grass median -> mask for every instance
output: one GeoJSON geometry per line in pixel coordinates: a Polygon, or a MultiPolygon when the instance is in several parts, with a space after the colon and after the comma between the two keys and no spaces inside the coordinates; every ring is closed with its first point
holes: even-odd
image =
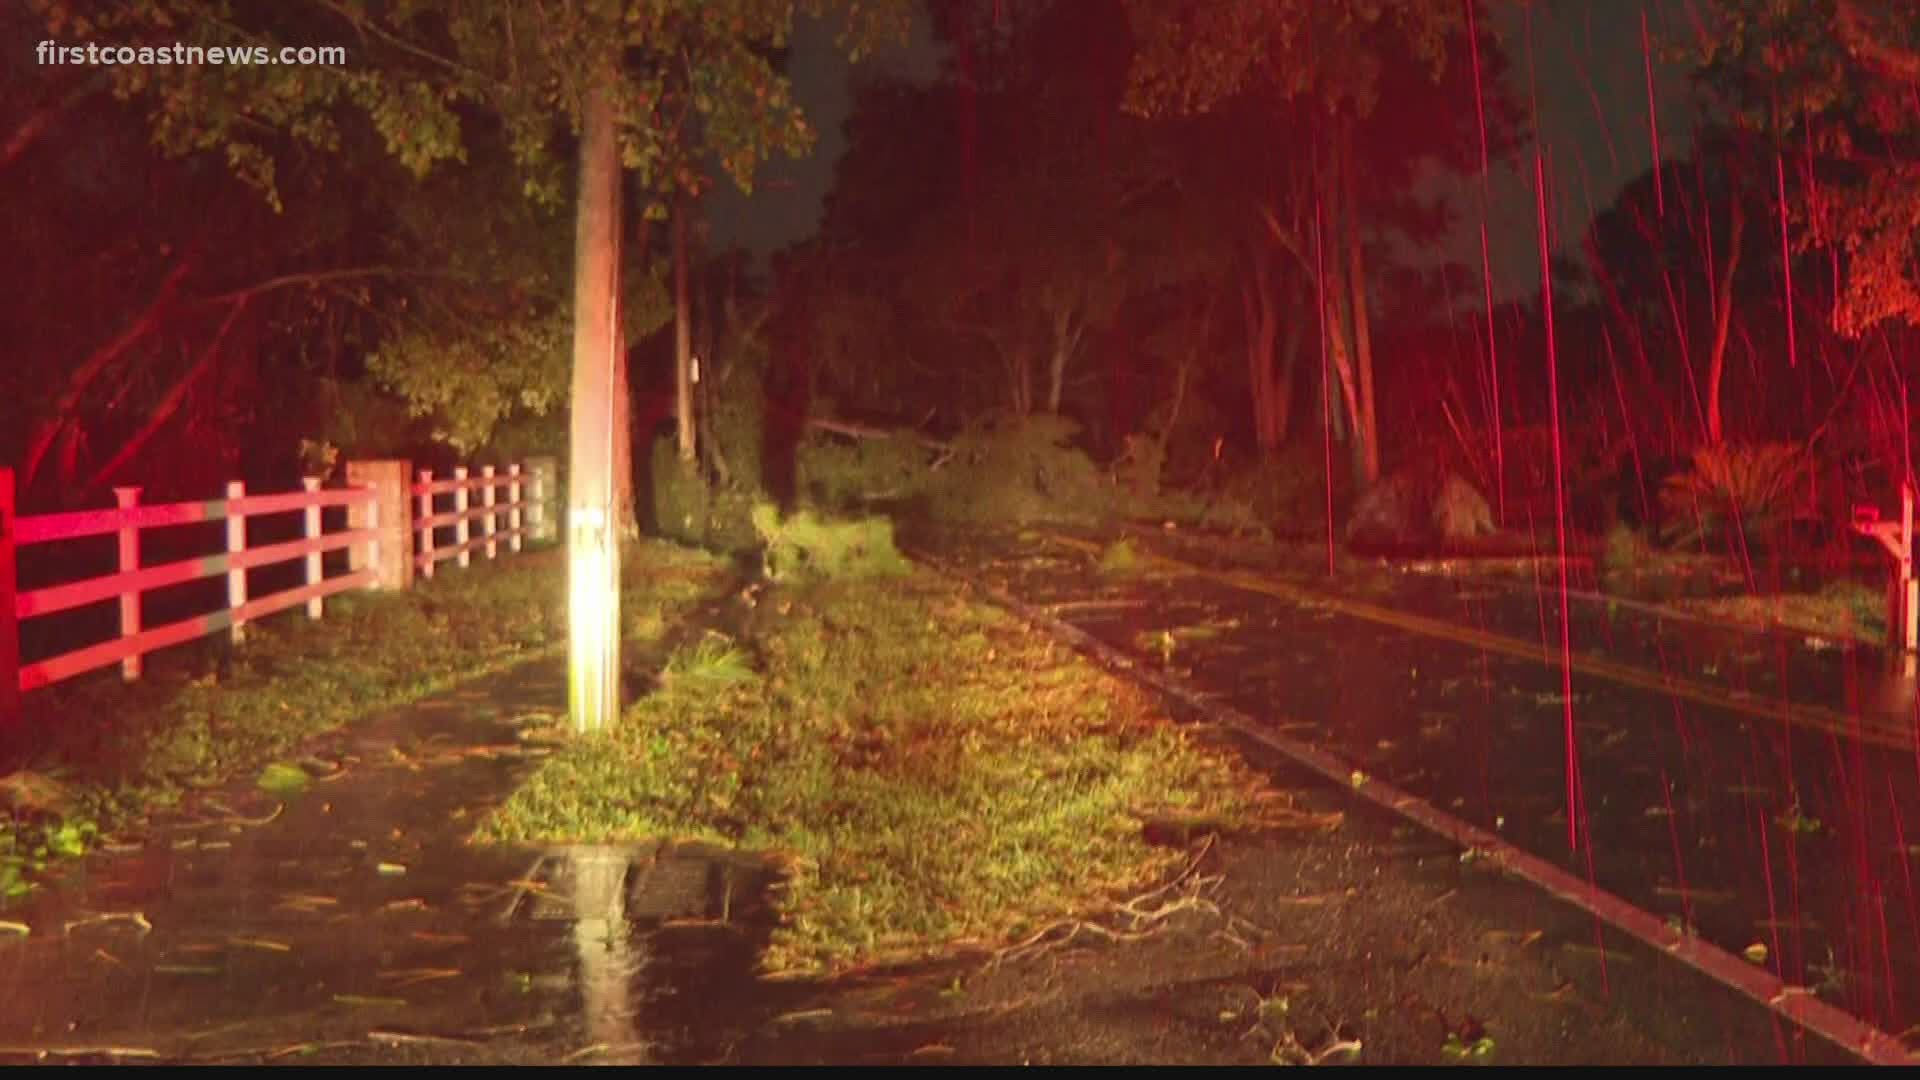
{"type": "Polygon", "coordinates": [[[1189,856],[1185,849],[1148,843],[1147,823],[1252,824],[1267,804],[1258,781],[1228,752],[1202,747],[1173,726],[1154,699],[951,583],[916,572],[904,577],[768,589],[736,624],[678,648],[649,692],[605,736],[568,742],[482,824],[476,839],[488,842],[604,842],[671,836],[777,853],[792,871],[779,899],[783,920],[762,960],[769,972],[808,976],[928,958],[963,946],[997,949],[1162,882],[1189,856]]]}

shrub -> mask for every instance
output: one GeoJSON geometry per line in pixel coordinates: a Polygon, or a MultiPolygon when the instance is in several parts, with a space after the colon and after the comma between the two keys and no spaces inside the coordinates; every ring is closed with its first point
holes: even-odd
{"type": "Polygon", "coordinates": [[[1886,633],[1887,599],[1886,593],[1850,579],[1831,581],[1823,587],[1817,595],[1822,606],[1830,609],[1834,614],[1835,621],[1848,628],[1857,636],[1869,638],[1886,633]]]}
{"type": "Polygon", "coordinates": [[[1600,559],[1600,576],[1603,584],[1612,587],[1626,585],[1641,576],[1653,554],[1651,546],[1643,534],[1621,523],[1616,523],[1605,533],[1600,559]]]}
{"type": "Polygon", "coordinates": [[[1113,512],[1116,502],[1114,489],[1089,457],[1074,444],[1080,426],[1069,418],[1050,415],[1012,417],[992,416],[969,427],[952,441],[948,463],[934,473],[927,489],[929,513],[938,520],[1000,525],[1048,521],[1088,521],[1113,512]]]}
{"type": "Polygon", "coordinates": [[[799,490],[816,506],[837,511],[851,511],[877,501],[910,500],[923,494],[931,478],[932,455],[926,447],[905,438],[873,438],[851,439],[830,435],[813,435],[801,443],[796,453],[799,490]]]}
{"type": "Polygon", "coordinates": [[[714,384],[706,395],[708,412],[708,432],[726,465],[731,488],[752,493],[763,488],[763,447],[766,422],[766,401],[763,381],[764,347],[752,343],[738,347],[724,365],[719,365],[714,384]]]}
{"type": "Polygon", "coordinates": [[[1653,554],[1651,545],[1643,534],[1624,524],[1614,524],[1605,535],[1601,559],[1602,571],[1618,574],[1631,574],[1641,571],[1653,554]]]}
{"type": "Polygon", "coordinates": [[[1665,532],[1670,541],[1689,545],[1724,536],[1728,528],[1737,524],[1748,544],[1765,545],[1775,538],[1790,522],[1812,516],[1800,500],[1812,472],[1812,459],[1804,447],[1796,444],[1772,443],[1764,444],[1720,444],[1701,447],[1692,454],[1692,468],[1668,478],[1659,494],[1669,520],[1665,532]]]}
{"type": "Polygon", "coordinates": [[[1435,530],[1443,541],[1459,541],[1493,533],[1495,529],[1492,510],[1484,496],[1467,481],[1456,473],[1448,472],[1434,500],[1431,517],[1435,530]]]}
{"type": "Polygon", "coordinates": [[[688,467],[679,460],[673,437],[665,435],[654,443],[650,462],[654,527],[662,537],[687,544],[734,552],[747,551],[755,546],[755,535],[749,515],[757,493],[746,490],[713,490],[697,467],[688,467]]]}
{"type": "Polygon", "coordinates": [[[751,508],[752,525],[764,544],[766,577],[781,581],[804,581],[897,576],[909,573],[912,568],[895,546],[892,521],[878,516],[840,521],[821,519],[805,509],[783,520],[776,506],[762,501],[751,508]]]}

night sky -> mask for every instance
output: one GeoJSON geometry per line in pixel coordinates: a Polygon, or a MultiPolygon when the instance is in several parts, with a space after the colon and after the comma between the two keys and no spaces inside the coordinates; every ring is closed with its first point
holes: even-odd
{"type": "MultiPolygon", "coordinates": [[[[1552,158],[1557,251],[1575,251],[1587,221],[1652,162],[1639,16],[1644,9],[1656,38],[1685,14],[1670,0],[1497,0],[1491,6],[1495,30],[1508,51],[1510,88],[1530,118],[1536,110],[1543,145],[1552,158]]],[[[850,82],[859,76],[886,73],[932,79],[939,67],[940,51],[923,19],[916,22],[912,41],[856,67],[835,49],[832,26],[803,19],[796,29],[788,67],[797,97],[820,134],[815,154],[801,162],[775,161],[764,172],[767,183],[749,198],[724,183],[706,203],[716,245],[740,244],[761,256],[813,235],[837,160],[847,147],[842,127],[851,106],[850,82]]],[[[1495,166],[1491,182],[1490,244],[1496,293],[1503,298],[1530,294],[1538,287],[1539,263],[1530,153],[1524,160],[1495,166]]],[[[1429,252],[1408,253],[1415,264],[1453,261],[1478,268],[1478,177],[1435,177],[1429,190],[1449,193],[1456,214],[1453,235],[1429,252]]],[[[1686,156],[1690,142],[1694,109],[1682,74],[1655,58],[1655,90],[1663,160],[1686,156]]]]}
{"type": "MultiPolygon", "coordinates": [[[[1663,162],[1689,154],[1696,109],[1683,72],[1658,60],[1658,41],[1665,32],[1682,30],[1686,16],[1676,0],[1537,0],[1533,4],[1495,1],[1495,28],[1508,52],[1511,89],[1528,116],[1537,115],[1538,138],[1552,165],[1552,210],[1557,253],[1575,254],[1588,221],[1611,203],[1622,187],[1651,168],[1653,153],[1649,127],[1645,57],[1639,33],[1642,11],[1655,44],[1654,93],[1663,162]]],[[[1493,170],[1489,234],[1496,293],[1505,297],[1531,293],[1539,283],[1539,256],[1531,152],[1522,160],[1493,170]]],[[[1444,257],[1479,266],[1477,193],[1469,185],[1455,201],[1458,225],[1444,257]]]]}
{"type": "Polygon", "coordinates": [[[836,45],[834,24],[811,18],[797,18],[787,70],[794,84],[794,95],[818,134],[813,155],[797,161],[776,158],[763,169],[761,187],[751,196],[742,195],[730,181],[723,181],[704,202],[716,247],[739,244],[761,257],[816,234],[824,200],[833,182],[835,164],[848,147],[843,128],[852,108],[852,89],[856,79],[893,76],[928,81],[937,75],[943,52],[924,16],[916,15],[909,40],[855,66],[836,45]]]}

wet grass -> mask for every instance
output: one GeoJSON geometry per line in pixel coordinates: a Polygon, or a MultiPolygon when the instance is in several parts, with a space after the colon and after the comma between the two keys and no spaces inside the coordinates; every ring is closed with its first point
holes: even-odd
{"type": "MultiPolygon", "coordinates": [[[[381,709],[405,705],[456,683],[534,658],[564,642],[564,558],[550,550],[421,581],[409,592],[347,594],[328,600],[325,619],[314,623],[294,613],[250,625],[240,646],[213,639],[150,657],[146,679],[128,685],[110,671],[32,695],[27,700],[27,727],[34,741],[14,754],[0,797],[0,901],[23,892],[32,878],[60,856],[82,853],[60,840],[84,829],[88,838],[128,827],[147,812],[175,805],[189,792],[257,772],[268,789],[285,788],[300,767],[283,760],[307,739],[381,709]]],[[[624,624],[629,639],[656,640],[693,604],[719,587],[724,568],[707,556],[662,544],[643,544],[626,561],[624,624]]]]}
{"type": "MultiPolygon", "coordinates": [[[[948,583],[917,573],[891,582],[849,581],[767,591],[760,599],[736,647],[758,664],[758,679],[665,679],[607,736],[568,744],[481,826],[478,839],[497,842],[610,841],[665,836],[713,841],[782,855],[792,871],[780,901],[784,921],[762,961],[770,971],[826,975],[861,966],[923,959],[965,945],[995,948],[1057,920],[1082,916],[1164,876],[1184,853],[1147,843],[1142,824],[1155,819],[1243,821],[1254,815],[1255,782],[1226,755],[1197,747],[1171,726],[1149,697],[948,583]]],[[[693,670],[695,658],[681,653],[678,670],[693,670]]]]}
{"type": "Polygon", "coordinates": [[[1835,581],[1812,593],[1788,593],[1687,600],[1675,602],[1682,609],[1732,622],[1759,627],[1777,626],[1819,636],[1850,638],[1870,644],[1884,644],[1886,636],[1886,597],[1881,593],[1853,581],[1835,581]]]}

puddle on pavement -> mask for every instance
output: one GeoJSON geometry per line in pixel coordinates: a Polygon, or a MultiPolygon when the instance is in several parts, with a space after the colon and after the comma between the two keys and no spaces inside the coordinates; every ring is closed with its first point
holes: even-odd
{"type": "Polygon", "coordinates": [[[468,689],[426,709],[401,710],[321,740],[306,756],[321,777],[290,798],[235,784],[155,819],[138,849],[95,853],[68,876],[3,915],[29,933],[0,933],[0,1061],[40,1060],[213,1062],[464,1061],[704,1063],[731,1060],[809,991],[756,978],[758,957],[776,924],[769,897],[777,878],[764,862],[724,851],[655,845],[562,847],[536,851],[468,847],[469,823],[528,773],[537,757],[518,733],[565,695],[556,678],[523,675],[468,689]]]}

